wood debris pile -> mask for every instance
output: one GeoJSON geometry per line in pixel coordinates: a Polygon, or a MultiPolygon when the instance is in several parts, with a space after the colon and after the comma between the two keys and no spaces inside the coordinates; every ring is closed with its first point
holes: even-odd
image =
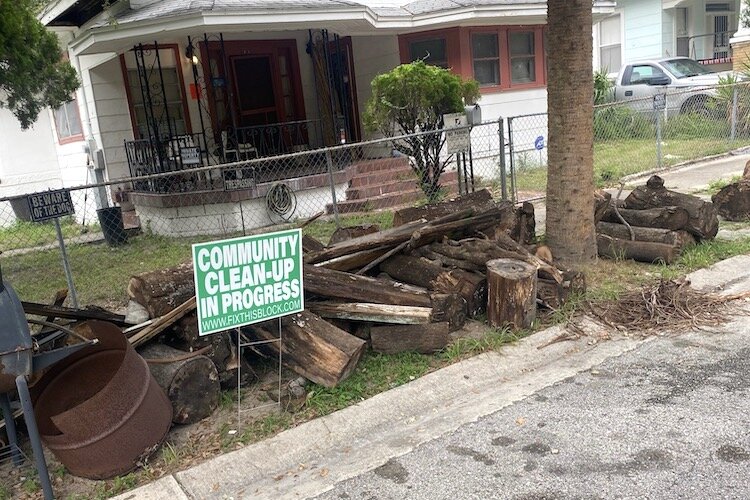
{"type": "Polygon", "coordinates": [[[676,192],[665,188],[663,179],[657,176],[652,176],[645,185],[635,188],[624,201],[612,200],[608,193],[600,192],[596,193],[596,220],[597,240],[599,255],[603,257],[631,259],[644,262],[663,262],[669,265],[678,258],[683,249],[700,241],[713,239],[718,231],[718,209],[713,203],[704,201],[696,196],[676,192]]]}

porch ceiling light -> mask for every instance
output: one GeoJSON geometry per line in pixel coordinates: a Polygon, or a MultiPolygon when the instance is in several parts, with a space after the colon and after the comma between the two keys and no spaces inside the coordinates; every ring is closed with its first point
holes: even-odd
{"type": "Polygon", "coordinates": [[[192,62],[192,64],[197,66],[199,62],[199,60],[197,56],[194,51],[194,48],[192,44],[189,44],[186,48],[186,52],[185,54],[188,59],[192,62]]]}

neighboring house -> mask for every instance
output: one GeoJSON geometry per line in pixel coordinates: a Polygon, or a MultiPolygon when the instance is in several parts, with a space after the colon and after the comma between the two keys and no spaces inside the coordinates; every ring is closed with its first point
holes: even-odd
{"type": "Polygon", "coordinates": [[[605,68],[610,72],[617,72],[621,64],[642,59],[651,59],[675,56],[686,56],[713,67],[718,71],[731,68],[732,56],[729,40],[738,29],[741,0],[718,1],[714,0],[618,0],[615,12],[594,26],[594,68],[605,68]]]}

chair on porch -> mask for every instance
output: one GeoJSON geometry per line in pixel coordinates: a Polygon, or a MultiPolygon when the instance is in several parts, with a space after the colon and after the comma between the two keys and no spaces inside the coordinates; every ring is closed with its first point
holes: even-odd
{"type": "Polygon", "coordinates": [[[234,141],[230,141],[229,132],[225,130],[221,132],[221,134],[223,153],[225,161],[229,161],[228,156],[233,156],[236,161],[240,161],[258,157],[258,153],[257,149],[252,143],[242,142],[236,136],[234,141]]]}

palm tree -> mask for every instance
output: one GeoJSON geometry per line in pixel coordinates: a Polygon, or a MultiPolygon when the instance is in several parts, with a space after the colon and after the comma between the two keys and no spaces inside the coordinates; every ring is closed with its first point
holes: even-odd
{"type": "Polygon", "coordinates": [[[569,263],[584,263],[595,259],[597,254],[594,220],[593,191],[593,99],[592,36],[592,0],[548,0],[547,22],[548,80],[548,132],[549,136],[546,231],[547,243],[556,259],[569,263]]]}

